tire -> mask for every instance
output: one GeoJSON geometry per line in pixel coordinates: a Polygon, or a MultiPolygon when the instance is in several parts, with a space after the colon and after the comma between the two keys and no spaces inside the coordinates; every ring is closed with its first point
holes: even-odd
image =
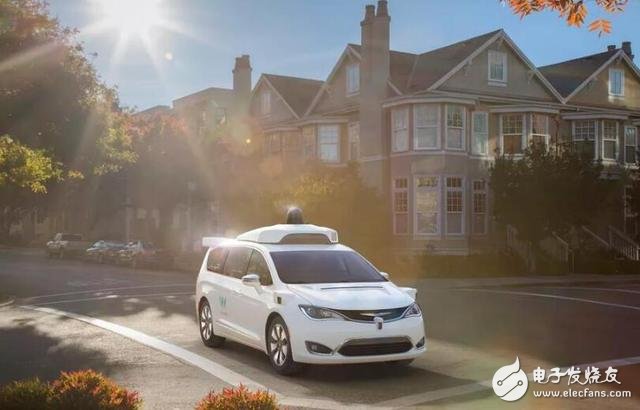
{"type": "Polygon", "coordinates": [[[290,343],[290,338],[287,326],[281,317],[275,317],[269,324],[267,334],[267,352],[272,366],[279,374],[286,375],[294,375],[302,370],[302,365],[293,360],[292,349],[290,343]]]}
{"type": "Polygon", "coordinates": [[[202,341],[206,346],[216,348],[223,346],[225,338],[215,335],[213,328],[212,312],[208,301],[204,300],[200,303],[198,314],[199,331],[202,341]]]}
{"type": "Polygon", "coordinates": [[[413,359],[407,359],[403,360],[400,360],[388,362],[390,365],[398,367],[407,367],[415,360],[413,359]]]}

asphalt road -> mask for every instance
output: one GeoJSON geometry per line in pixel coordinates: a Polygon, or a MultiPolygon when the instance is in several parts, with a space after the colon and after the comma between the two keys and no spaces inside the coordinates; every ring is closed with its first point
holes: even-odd
{"type": "Polygon", "coordinates": [[[231,342],[222,349],[209,349],[201,344],[195,322],[193,296],[196,274],[132,269],[67,260],[48,260],[42,252],[30,250],[0,250],[0,295],[11,295],[15,302],[0,308],[0,383],[27,377],[54,378],[60,370],[95,368],[118,382],[141,392],[146,408],[189,408],[210,389],[219,390],[235,381],[263,386],[277,393],[282,403],[291,407],[324,408],[425,406],[463,408],[637,408],[640,404],[640,276],[614,277],[579,277],[505,280],[424,280],[403,285],[416,285],[427,328],[428,352],[407,369],[384,365],[314,366],[295,378],[275,375],[264,354],[231,342]],[[558,385],[529,383],[529,392],[515,404],[501,401],[491,389],[491,379],[498,368],[513,363],[517,356],[527,374],[536,368],[595,365],[603,371],[610,366],[618,369],[618,383],[605,383],[589,386],[567,386],[567,380],[558,385]],[[605,391],[631,391],[632,398],[545,399],[533,397],[533,391],[565,390],[569,387],[605,391]]]}

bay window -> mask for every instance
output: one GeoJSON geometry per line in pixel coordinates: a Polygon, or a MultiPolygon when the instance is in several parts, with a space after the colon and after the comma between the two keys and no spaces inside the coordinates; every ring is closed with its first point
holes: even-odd
{"type": "Polygon", "coordinates": [[[476,155],[488,155],[488,112],[472,112],[472,153],[476,155]]]}
{"type": "Polygon", "coordinates": [[[456,150],[464,150],[465,146],[465,108],[460,105],[446,105],[446,116],[447,120],[446,129],[446,148],[456,150]]]}
{"type": "Polygon", "coordinates": [[[359,148],[360,144],[359,133],[359,122],[351,122],[348,126],[348,133],[349,155],[349,160],[354,161],[359,160],[359,148]]]}
{"type": "Polygon", "coordinates": [[[423,149],[437,149],[440,145],[439,131],[440,127],[439,124],[440,109],[438,105],[430,104],[419,104],[414,106],[414,135],[413,139],[414,145],[414,149],[418,150],[423,149]]]}
{"type": "Polygon", "coordinates": [[[595,159],[596,156],[595,151],[595,145],[597,128],[595,120],[577,120],[573,122],[573,146],[576,151],[595,159]]]}
{"type": "Polygon", "coordinates": [[[296,132],[283,132],[282,135],[283,150],[289,152],[295,152],[300,150],[300,135],[296,132]]]}
{"type": "Polygon", "coordinates": [[[415,178],[415,186],[414,193],[415,233],[423,235],[437,235],[439,231],[440,187],[439,182],[439,177],[435,176],[420,176],[415,178]]]}
{"type": "Polygon", "coordinates": [[[409,112],[407,107],[392,109],[392,152],[398,152],[407,151],[409,148],[409,135],[408,131],[409,117],[409,112]]]}
{"type": "Polygon", "coordinates": [[[311,159],[316,157],[316,149],[315,126],[307,126],[302,129],[303,147],[303,157],[306,159],[311,159]]]}
{"type": "Polygon", "coordinates": [[[547,115],[539,114],[531,114],[531,131],[530,142],[532,145],[548,147],[549,139],[550,135],[549,126],[549,118],[547,115]]]}
{"type": "Polygon", "coordinates": [[[508,155],[518,155],[523,153],[524,127],[524,116],[521,114],[503,114],[501,117],[501,133],[500,137],[501,141],[501,149],[503,154],[508,155]]]}
{"type": "Polygon", "coordinates": [[[394,234],[408,234],[408,183],[407,178],[395,178],[393,185],[393,210],[394,212],[393,219],[394,234]]]}
{"type": "Polygon", "coordinates": [[[318,149],[319,159],[325,162],[334,163],[339,162],[339,125],[320,125],[318,128],[318,143],[319,151],[318,149]]]}
{"type": "Polygon", "coordinates": [[[483,180],[473,180],[472,203],[472,234],[483,235],[487,233],[487,183],[483,180]]]}
{"type": "Polygon", "coordinates": [[[616,121],[608,120],[603,120],[602,147],[602,158],[606,160],[617,160],[618,129],[618,125],[616,121]]]}
{"type": "Polygon", "coordinates": [[[449,234],[459,235],[464,233],[464,202],[463,197],[464,193],[463,182],[463,178],[459,177],[446,177],[446,233],[449,234]]]}
{"type": "Polygon", "coordinates": [[[282,149],[281,138],[281,133],[272,133],[266,135],[265,146],[265,153],[269,155],[274,155],[280,153],[282,149]]]}
{"type": "Polygon", "coordinates": [[[625,144],[624,151],[624,159],[625,163],[630,164],[635,164],[637,160],[637,152],[638,148],[637,143],[637,127],[625,126],[624,143],[625,144]]]}

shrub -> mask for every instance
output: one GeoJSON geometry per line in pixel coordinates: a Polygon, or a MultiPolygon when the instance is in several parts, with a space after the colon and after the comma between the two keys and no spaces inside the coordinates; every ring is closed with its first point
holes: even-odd
{"type": "Polygon", "coordinates": [[[209,392],[196,406],[196,410],[273,410],[279,408],[277,404],[275,396],[267,391],[261,390],[253,392],[249,391],[245,386],[241,385],[236,388],[225,388],[222,392],[216,393],[213,391],[209,392]]]}
{"type": "Polygon", "coordinates": [[[59,378],[52,383],[52,408],[70,410],[79,409],[121,410],[138,409],[141,405],[141,400],[137,392],[128,390],[119,386],[99,373],[91,370],[72,372],[62,372],[59,378]]]}
{"type": "Polygon", "coordinates": [[[36,378],[32,379],[12,382],[7,385],[0,387],[0,409],[9,410],[22,410],[24,409],[31,410],[47,408],[49,402],[52,394],[50,385],[36,378]]]}

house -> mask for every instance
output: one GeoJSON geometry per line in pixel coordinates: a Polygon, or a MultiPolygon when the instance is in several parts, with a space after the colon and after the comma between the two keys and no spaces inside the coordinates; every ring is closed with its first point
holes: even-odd
{"type": "MultiPolygon", "coordinates": [[[[252,91],[248,107],[253,122],[259,126],[266,157],[282,161],[285,168],[296,161],[319,160],[329,166],[343,166],[350,161],[358,161],[363,181],[379,190],[388,202],[395,247],[400,251],[423,251],[427,245],[437,253],[464,255],[485,249],[494,230],[489,215],[488,169],[497,152],[518,157],[532,141],[544,144],[569,143],[592,154],[610,169],[635,166],[640,123],[640,71],[634,63],[630,42],[623,42],[622,47],[610,46],[605,52],[538,68],[502,29],[419,54],[390,50],[390,17],[386,0],[375,5],[367,5],[361,25],[361,44],[347,44],[325,81],[263,74],[252,91]]],[[[616,229],[633,235],[637,230],[637,217],[622,209],[606,222],[616,229]]]]}

